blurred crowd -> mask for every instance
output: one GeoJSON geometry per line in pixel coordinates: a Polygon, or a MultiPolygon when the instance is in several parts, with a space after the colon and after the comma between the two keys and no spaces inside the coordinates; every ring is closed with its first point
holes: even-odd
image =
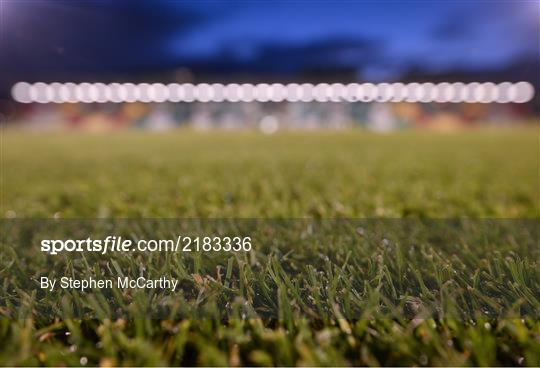
{"type": "Polygon", "coordinates": [[[8,126],[37,130],[65,130],[106,131],[124,128],[133,128],[157,131],[166,131],[187,125],[198,130],[222,129],[227,130],[250,129],[260,129],[266,133],[272,133],[278,130],[344,129],[354,127],[359,127],[380,132],[404,129],[426,129],[444,131],[449,131],[484,125],[503,126],[519,122],[530,122],[537,121],[538,112],[533,104],[433,103],[327,102],[217,102],[136,103],[111,103],[22,104],[13,112],[3,118],[3,123],[8,126]]]}

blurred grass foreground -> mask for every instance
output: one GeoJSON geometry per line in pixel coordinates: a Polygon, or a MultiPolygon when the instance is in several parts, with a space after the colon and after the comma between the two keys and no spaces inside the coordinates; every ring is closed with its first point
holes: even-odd
{"type": "Polygon", "coordinates": [[[116,217],[276,217],[281,218],[308,217],[511,217],[535,217],[539,215],[538,172],[538,128],[527,128],[458,132],[447,135],[427,132],[405,132],[382,135],[357,131],[335,132],[285,132],[270,136],[254,132],[216,132],[205,134],[184,130],[166,134],[152,134],[130,131],[103,134],[63,133],[34,134],[26,132],[5,130],[2,135],[3,217],[73,217],[77,218],[116,217]]]}

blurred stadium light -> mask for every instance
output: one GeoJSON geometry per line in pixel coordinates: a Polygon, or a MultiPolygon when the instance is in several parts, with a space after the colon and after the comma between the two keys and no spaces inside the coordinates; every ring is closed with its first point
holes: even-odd
{"type": "Polygon", "coordinates": [[[347,85],[339,83],[331,84],[324,83],[316,84],[248,84],[183,84],[142,83],[138,84],[126,83],[122,84],[116,83],[109,84],[99,83],[55,83],[47,84],[42,82],[34,83],[19,82],[12,87],[12,98],[19,103],[107,103],[140,102],[144,103],[179,102],[285,102],[310,102],[314,101],[321,102],[357,101],[368,102],[455,103],[527,103],[534,97],[534,87],[529,82],[477,83],[415,83],[403,84],[399,83],[363,84],[352,83],[347,85]]]}

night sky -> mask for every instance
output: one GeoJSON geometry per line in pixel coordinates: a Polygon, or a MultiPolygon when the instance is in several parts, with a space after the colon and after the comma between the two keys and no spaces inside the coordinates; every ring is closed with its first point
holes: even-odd
{"type": "MultiPolygon", "coordinates": [[[[506,70],[527,60],[538,60],[540,55],[540,1],[534,1],[384,1],[364,2],[298,1],[294,2],[258,1],[96,1],[0,0],[1,11],[0,28],[0,89],[16,81],[48,81],[128,79],[132,77],[186,68],[197,74],[217,76],[275,76],[288,79],[310,70],[323,74],[327,71],[342,70],[353,71],[357,80],[394,81],[412,70],[427,75],[459,70],[477,73],[487,70],[506,70]]],[[[538,69],[527,70],[533,78],[538,69]]]]}

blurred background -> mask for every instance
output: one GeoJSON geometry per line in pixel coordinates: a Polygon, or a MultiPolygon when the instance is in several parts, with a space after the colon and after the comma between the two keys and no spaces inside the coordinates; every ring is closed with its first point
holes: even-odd
{"type": "Polygon", "coordinates": [[[537,123],[540,112],[540,98],[533,92],[540,87],[540,1],[361,1],[354,2],[308,1],[94,1],[0,0],[0,122],[5,127],[38,130],[75,130],[104,131],[127,128],[164,131],[187,125],[199,130],[224,129],[260,129],[267,134],[282,129],[343,129],[359,127],[376,131],[419,129],[449,131],[487,125],[496,127],[537,123]]]}

